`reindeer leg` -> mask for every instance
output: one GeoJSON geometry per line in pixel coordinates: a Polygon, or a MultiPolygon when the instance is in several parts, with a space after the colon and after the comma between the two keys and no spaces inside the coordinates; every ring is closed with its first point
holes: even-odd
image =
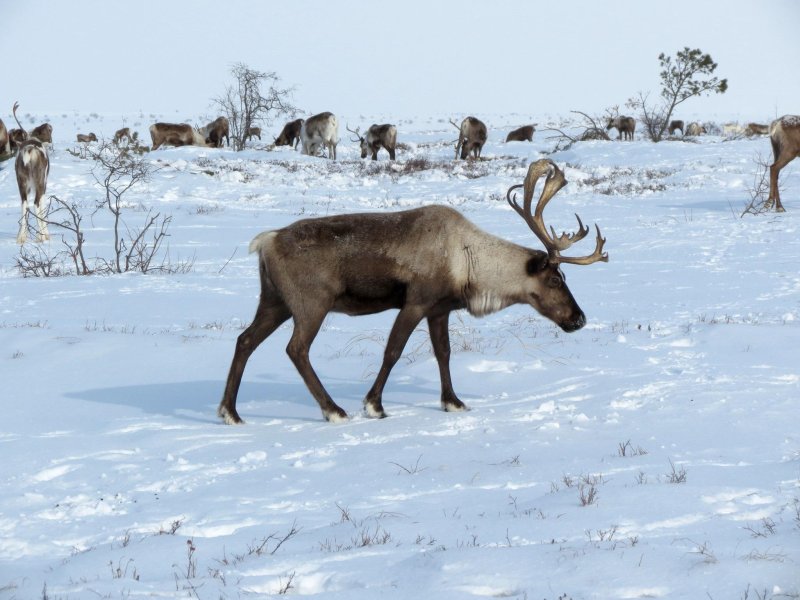
{"type": "Polygon", "coordinates": [[[291,316],[289,310],[282,302],[266,301],[262,299],[259,304],[256,314],[252,323],[238,338],[223,397],[217,411],[219,416],[228,424],[239,424],[244,423],[236,409],[236,399],[245,367],[250,356],[260,344],[291,316]]]}
{"type": "Polygon", "coordinates": [[[786,160],[779,157],[775,161],[770,167],[770,189],[768,201],[775,201],[775,212],[785,212],[785,210],[781,203],[778,182],[779,173],[791,160],[786,160]]]}
{"type": "Polygon", "coordinates": [[[417,306],[406,305],[399,313],[390,333],[386,346],[383,362],[373,385],[365,397],[364,404],[368,416],[380,418],[386,417],[382,404],[382,393],[391,370],[399,359],[406,344],[412,332],[422,319],[424,315],[424,310],[417,306]]]}
{"type": "Polygon", "coordinates": [[[335,403],[322,384],[312,366],[309,359],[310,346],[317,334],[328,311],[329,306],[320,304],[313,306],[306,304],[303,311],[296,311],[294,320],[295,324],[294,332],[286,349],[287,353],[294,364],[312,395],[317,401],[326,420],[332,422],[342,422],[348,419],[347,413],[335,403]],[[303,314],[302,320],[298,318],[297,314],[303,314]]]}
{"type": "Polygon", "coordinates": [[[17,243],[21,245],[25,243],[27,239],[27,216],[28,210],[27,191],[20,187],[20,192],[22,197],[21,204],[21,211],[20,226],[17,238],[17,243]]]}
{"type": "Polygon", "coordinates": [[[434,354],[438,364],[441,382],[441,404],[444,411],[451,412],[470,410],[456,395],[452,386],[449,364],[451,351],[448,328],[449,312],[433,317],[428,317],[429,332],[434,354]]]}

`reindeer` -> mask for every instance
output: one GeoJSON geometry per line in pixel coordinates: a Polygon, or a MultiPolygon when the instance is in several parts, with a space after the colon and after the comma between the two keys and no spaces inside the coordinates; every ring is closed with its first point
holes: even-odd
{"type": "Polygon", "coordinates": [[[669,122],[668,132],[669,130],[669,135],[673,135],[675,131],[680,130],[683,137],[684,135],[684,120],[673,120],[669,122]]]}
{"type": "Polygon", "coordinates": [[[13,104],[12,113],[17,124],[18,128],[11,129],[9,132],[9,143],[11,151],[16,153],[21,144],[28,139],[29,135],[19,121],[16,112],[19,106],[19,102],[17,101],[13,104]]]}
{"type": "Polygon", "coordinates": [[[509,132],[506,138],[506,143],[513,141],[526,141],[531,142],[535,131],[535,124],[520,127],[509,132]]]}
{"type": "Polygon", "coordinates": [[[33,194],[38,226],[37,241],[44,241],[49,239],[47,224],[44,218],[46,211],[42,198],[45,194],[49,169],[49,159],[43,143],[39,139],[32,138],[21,143],[15,163],[16,176],[21,200],[21,208],[22,212],[17,240],[17,244],[23,244],[27,241],[28,203],[28,196],[33,194]]]}
{"type": "Polygon", "coordinates": [[[455,158],[467,159],[471,152],[474,159],[479,159],[482,149],[488,136],[486,125],[478,119],[469,115],[462,122],[460,126],[452,120],[448,121],[459,130],[459,135],[455,150],[455,158]]]}
{"type": "Polygon", "coordinates": [[[202,146],[208,146],[209,144],[206,140],[205,134],[188,124],[159,123],[152,124],[149,129],[152,141],[152,151],[165,144],[175,146],[193,145],[202,146]]]}
{"type": "Polygon", "coordinates": [[[296,149],[301,140],[301,132],[303,124],[305,120],[301,118],[286,123],[278,137],[276,137],[273,143],[273,146],[292,146],[296,149]]]}
{"type": "Polygon", "coordinates": [[[769,133],[774,157],[774,161],[770,168],[770,187],[768,201],[768,207],[774,200],[776,212],[784,212],[785,210],[781,202],[778,184],[778,177],[780,172],[787,164],[800,155],[800,115],[784,115],[771,123],[769,133]]]}
{"type": "Polygon", "coordinates": [[[327,147],[328,152],[328,157],[336,161],[336,147],[338,143],[338,119],[332,112],[324,112],[313,116],[304,121],[301,126],[300,137],[304,154],[312,156],[316,156],[321,146],[327,147]]]}
{"type": "Polygon", "coordinates": [[[505,198],[545,246],[546,252],[520,246],[486,233],[450,207],[435,205],[385,214],[366,213],[304,219],[278,230],[259,233],[250,243],[249,250],[258,254],[261,289],[259,304],[251,325],[239,336],[218,414],[229,425],[243,422],[236,409],[236,400],[246,363],[255,349],[286,320],[293,318],[294,329],[286,351],[328,422],[346,421],[348,415],[332,399],[319,380],[309,360],[309,348],[329,311],[361,316],[391,309],[400,309],[387,341],[382,365],[363,403],[367,416],[385,418],[381,395],[391,370],[400,357],[410,335],[423,319],[427,320],[433,350],[441,377],[441,406],[446,411],[468,410],[453,390],[449,368],[450,350],[447,321],[452,310],[467,309],[472,315],[483,316],[517,303],[528,304],[569,333],[582,328],[587,320],[566,285],[561,264],[585,265],[608,260],[598,226],[594,253],[581,257],[562,257],[561,253],[590,232],[578,218],[579,230],[573,234],[550,235],[541,215],[546,205],[567,182],[562,171],[551,161],[543,158],[530,165],[524,183],[510,187],[505,198]],[[536,181],[547,175],[534,211],[532,205],[536,181]],[[521,187],[525,190],[521,207],[511,192],[521,187]]]}
{"type": "Polygon", "coordinates": [[[248,141],[252,140],[253,137],[257,137],[260,142],[261,140],[261,127],[251,127],[248,128],[245,136],[245,140],[248,141]]]}
{"type": "Polygon", "coordinates": [[[694,122],[688,125],[686,129],[685,136],[696,136],[703,135],[707,133],[705,126],[700,123],[694,122]]]}
{"type": "Polygon", "coordinates": [[[0,160],[10,157],[11,153],[11,142],[8,131],[6,127],[4,122],[0,118],[0,160]]]}
{"type": "Polygon", "coordinates": [[[77,134],[77,142],[81,143],[96,142],[98,141],[96,136],[93,132],[88,134],[77,134]]]}
{"type": "Polygon", "coordinates": [[[626,116],[618,116],[616,117],[609,117],[606,128],[607,131],[615,127],[618,131],[618,140],[620,139],[629,140],[633,140],[636,122],[634,118],[626,116]]]}
{"type": "Polygon", "coordinates": [[[29,134],[29,138],[35,138],[44,143],[52,145],[52,127],[49,123],[45,123],[34,128],[29,134]]]}
{"type": "Polygon", "coordinates": [[[748,123],[745,128],[745,135],[749,136],[762,135],[768,135],[771,128],[767,125],[755,123],[748,123]]]}
{"type": "Polygon", "coordinates": [[[129,127],[125,127],[116,131],[113,138],[113,144],[119,145],[124,137],[128,143],[132,142],[132,137],[131,132],[129,127]]]}
{"type": "Polygon", "coordinates": [[[222,139],[225,138],[227,146],[230,146],[229,141],[229,121],[225,116],[221,116],[216,119],[199,130],[205,137],[206,145],[216,148],[222,148],[222,139]]]}
{"type": "Polygon", "coordinates": [[[372,160],[377,160],[377,153],[382,146],[389,154],[390,160],[395,160],[397,130],[395,126],[391,124],[372,124],[368,130],[366,136],[361,136],[359,128],[352,130],[346,126],[348,132],[354,133],[357,139],[351,139],[351,141],[360,143],[362,159],[366,158],[368,153],[371,153],[372,160]]]}

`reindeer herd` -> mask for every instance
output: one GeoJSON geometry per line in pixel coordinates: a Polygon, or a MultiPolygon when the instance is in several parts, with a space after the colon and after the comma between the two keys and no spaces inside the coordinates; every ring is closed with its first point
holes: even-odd
{"type": "MultiPolygon", "coordinates": [[[[578,231],[558,236],[544,225],[543,209],[567,182],[561,169],[548,158],[531,163],[524,183],[510,186],[505,199],[545,247],[545,252],[520,246],[484,232],[455,210],[442,206],[429,206],[411,210],[378,214],[349,214],[300,220],[283,228],[261,233],[250,242],[249,250],[258,254],[262,294],[251,325],[238,337],[218,415],[228,424],[243,423],[235,404],[246,363],[257,347],[290,317],[295,325],[286,351],[328,422],[347,420],[347,414],[333,400],[320,381],[309,360],[309,349],[328,312],[356,315],[372,314],[393,308],[399,310],[387,341],[383,361],[373,384],[363,400],[367,416],[385,418],[381,393],[413,330],[426,319],[441,381],[441,407],[446,411],[468,410],[453,389],[450,372],[449,313],[460,308],[480,317],[514,304],[527,304],[569,333],[584,327],[585,316],[568,289],[560,265],[567,264],[587,265],[608,259],[600,229],[596,226],[595,250],[584,257],[571,257],[560,254],[590,233],[578,216],[578,231]],[[533,202],[535,184],[545,177],[535,209],[533,202]],[[511,193],[523,187],[522,205],[511,193]]],[[[46,123],[27,132],[16,117],[17,102],[12,111],[19,128],[8,131],[0,119],[0,157],[16,154],[15,168],[22,209],[17,243],[26,243],[29,198],[33,198],[39,242],[49,239],[44,202],[49,165],[46,146],[52,143],[52,127],[46,123]]],[[[287,123],[269,147],[302,145],[302,153],[316,157],[323,149],[330,159],[336,160],[339,122],[335,114],[326,112],[287,123]]],[[[149,127],[153,151],[163,146],[197,145],[217,148],[230,143],[228,118],[220,117],[200,129],[187,124],[156,123],[149,127]]],[[[781,168],[800,155],[800,115],[777,118],[767,129],[775,157],[770,169],[769,200],[779,212],[784,211],[777,186],[781,168]]],[[[396,160],[397,128],[391,124],[374,124],[362,135],[359,128],[347,128],[361,148],[361,158],[377,159],[381,148],[396,160]]],[[[470,115],[460,123],[449,121],[458,131],[454,157],[478,160],[489,133],[485,123],[470,115]]],[[[632,117],[617,116],[608,120],[606,130],[617,128],[618,139],[633,140],[636,122],[632,117]]],[[[669,134],[698,135],[704,132],[701,124],[670,121],[669,134]]],[[[533,140],[534,123],[509,132],[505,142],[533,140]]],[[[113,143],[136,141],[138,135],[126,127],[115,132],[113,143]]],[[[97,142],[95,133],[77,134],[78,143],[97,142]]],[[[246,138],[261,137],[261,129],[253,126],[246,131],[246,138]]],[[[747,128],[760,133],[765,129],[752,123],[747,128]]]]}

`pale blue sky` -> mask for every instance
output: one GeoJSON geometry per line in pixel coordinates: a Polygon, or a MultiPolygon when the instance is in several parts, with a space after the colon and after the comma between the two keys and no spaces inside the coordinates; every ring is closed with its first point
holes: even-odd
{"type": "Polygon", "coordinates": [[[719,62],[718,75],[729,79],[730,90],[725,95],[687,102],[686,112],[772,117],[776,114],[800,113],[800,4],[797,0],[712,2],[677,0],[657,2],[563,0],[558,2],[506,1],[321,1],[245,2],[238,0],[139,0],[124,2],[105,0],[26,0],[0,3],[3,84],[0,88],[0,116],[6,117],[14,100],[19,100],[25,112],[67,111],[124,113],[134,111],[195,113],[209,111],[211,97],[223,92],[232,62],[241,61],[256,69],[277,72],[285,84],[296,86],[295,101],[307,114],[327,110],[351,115],[372,114],[407,116],[475,113],[566,114],[571,108],[595,113],[610,105],[620,104],[640,90],[658,91],[658,53],[672,54],[685,46],[701,48],[719,62]]]}

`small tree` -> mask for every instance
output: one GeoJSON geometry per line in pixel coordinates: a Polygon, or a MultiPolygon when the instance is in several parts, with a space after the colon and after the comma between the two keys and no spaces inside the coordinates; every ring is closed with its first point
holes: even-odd
{"type": "Polygon", "coordinates": [[[279,88],[279,78],[275,72],[263,72],[257,71],[240,62],[233,65],[231,72],[235,82],[228,86],[223,95],[212,100],[225,114],[229,120],[230,134],[234,141],[235,151],[244,150],[248,130],[260,120],[270,125],[275,117],[286,114],[294,115],[298,110],[290,101],[293,88],[279,88]]]}
{"type": "Polygon", "coordinates": [[[683,102],[693,97],[711,93],[724,93],[728,88],[727,80],[712,76],[718,65],[714,62],[709,54],[705,54],[699,49],[692,49],[686,47],[673,57],[661,53],[658,57],[661,69],[661,104],[652,105],[648,102],[649,93],[640,92],[628,101],[627,106],[641,111],[641,118],[652,141],[657,142],[661,140],[667,128],[676,107],[683,102]]]}

